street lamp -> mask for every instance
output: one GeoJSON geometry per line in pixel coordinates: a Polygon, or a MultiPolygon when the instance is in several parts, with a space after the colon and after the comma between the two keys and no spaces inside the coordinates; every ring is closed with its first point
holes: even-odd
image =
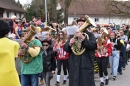
{"type": "Polygon", "coordinates": [[[46,0],[45,1],[45,21],[47,24],[47,4],[46,0]]]}

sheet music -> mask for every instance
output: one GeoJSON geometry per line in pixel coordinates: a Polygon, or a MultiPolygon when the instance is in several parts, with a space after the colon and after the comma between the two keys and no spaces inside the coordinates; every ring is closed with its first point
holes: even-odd
{"type": "Polygon", "coordinates": [[[79,30],[78,26],[68,26],[67,28],[66,26],[67,35],[74,35],[75,33],[75,32],[79,31],[78,28],[79,30]]]}

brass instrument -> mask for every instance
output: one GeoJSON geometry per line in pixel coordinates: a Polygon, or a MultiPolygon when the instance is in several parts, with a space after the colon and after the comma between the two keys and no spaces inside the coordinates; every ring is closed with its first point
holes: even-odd
{"type": "Polygon", "coordinates": [[[53,40],[54,39],[56,38],[55,32],[56,33],[55,29],[52,28],[48,26],[46,27],[41,31],[44,32],[46,31],[49,32],[53,40]]]}
{"type": "MultiPolygon", "coordinates": [[[[34,44],[32,43],[31,42],[32,37],[40,31],[34,26],[31,26],[31,28],[29,32],[25,38],[24,37],[23,42],[27,44],[31,43],[34,48],[34,44]]],[[[28,63],[32,61],[33,57],[30,57],[32,56],[28,53],[27,49],[23,49],[24,51],[24,55],[19,56],[19,57],[23,62],[27,64],[28,63]]]]}
{"type": "Polygon", "coordinates": [[[97,40],[97,44],[98,48],[97,51],[101,56],[105,56],[107,51],[106,50],[105,48],[106,38],[108,38],[108,30],[107,32],[106,28],[102,28],[101,31],[101,38],[100,36],[97,40]]]}
{"type": "MultiPolygon", "coordinates": [[[[73,37],[77,40],[76,41],[72,46],[71,48],[73,53],[76,55],[80,55],[84,53],[86,49],[83,47],[82,46],[82,40],[78,38],[75,36],[73,37]]],[[[86,39],[86,36],[89,41],[89,37],[88,34],[84,33],[84,30],[90,26],[92,25],[95,26],[97,25],[91,20],[89,16],[86,15],[85,17],[86,19],[85,23],[79,28],[79,30],[85,37],[86,39]]]]}

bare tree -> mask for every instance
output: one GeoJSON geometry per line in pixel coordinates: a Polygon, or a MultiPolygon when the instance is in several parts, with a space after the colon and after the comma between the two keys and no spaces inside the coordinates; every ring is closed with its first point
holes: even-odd
{"type": "Polygon", "coordinates": [[[128,1],[116,1],[112,0],[114,1],[110,0],[108,2],[107,9],[108,7],[108,14],[111,15],[113,14],[120,15],[125,18],[126,18],[130,17],[130,2],[128,1]]]}
{"type": "Polygon", "coordinates": [[[88,3],[87,5],[91,5],[91,8],[87,8],[92,10],[91,11],[93,14],[96,8],[95,9],[95,5],[99,4],[97,5],[101,6],[104,4],[105,4],[103,8],[107,9],[106,10],[106,15],[109,17],[111,17],[111,15],[115,15],[120,16],[123,18],[127,18],[130,17],[130,2],[128,1],[119,1],[115,0],[117,1],[113,0],[61,0],[59,1],[63,1],[64,5],[64,22],[67,23],[68,23],[68,19],[69,9],[72,3],[73,5],[73,2],[77,2],[88,3]]]}

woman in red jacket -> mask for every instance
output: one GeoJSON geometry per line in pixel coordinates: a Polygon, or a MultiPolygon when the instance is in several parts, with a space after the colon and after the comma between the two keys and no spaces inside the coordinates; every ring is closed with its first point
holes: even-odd
{"type": "Polygon", "coordinates": [[[95,56],[97,59],[97,61],[99,69],[99,74],[101,83],[100,86],[104,86],[103,74],[104,72],[105,77],[106,81],[105,79],[105,85],[108,85],[109,81],[108,79],[108,75],[107,66],[109,62],[109,56],[111,55],[112,49],[112,44],[109,39],[108,37],[108,33],[106,29],[101,30],[103,31],[101,37],[97,39],[97,50],[95,54],[95,56]]]}
{"type": "Polygon", "coordinates": [[[67,76],[68,61],[68,53],[64,51],[64,45],[66,41],[65,37],[66,39],[64,32],[62,31],[60,32],[59,33],[58,39],[55,41],[54,48],[54,52],[57,52],[56,58],[57,60],[57,71],[58,69],[57,75],[57,79],[56,86],[59,86],[60,84],[60,80],[61,68],[62,63],[63,64],[64,78],[63,85],[66,84],[67,76]]]}

